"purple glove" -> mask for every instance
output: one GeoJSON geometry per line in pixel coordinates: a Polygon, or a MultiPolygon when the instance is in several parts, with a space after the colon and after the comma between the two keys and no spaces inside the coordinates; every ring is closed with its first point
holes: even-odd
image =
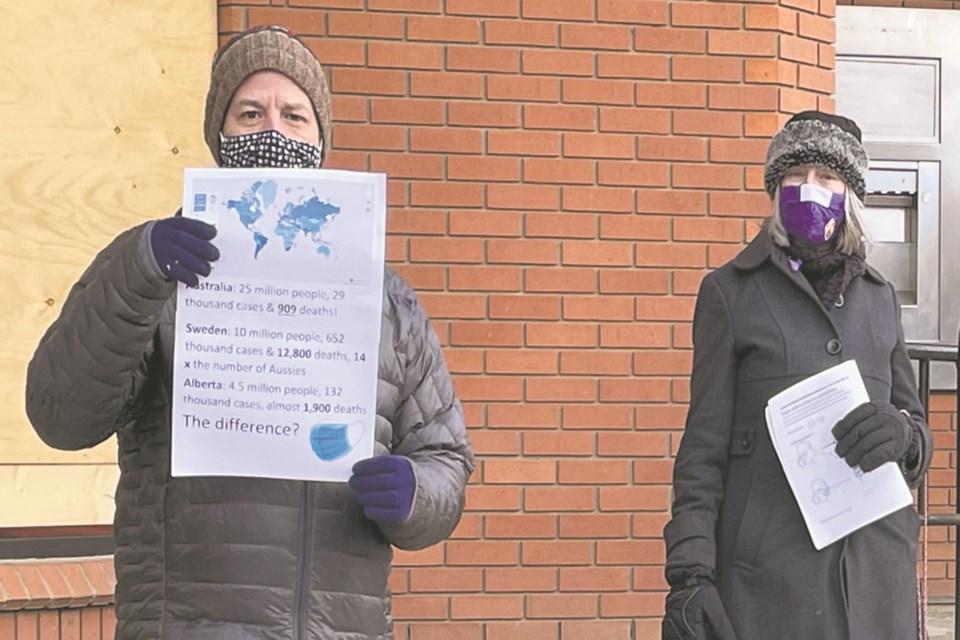
{"type": "Polygon", "coordinates": [[[348,483],[350,488],[354,491],[357,502],[364,507],[363,513],[369,519],[386,524],[400,524],[406,521],[411,513],[416,487],[416,480],[412,461],[405,456],[391,455],[383,455],[359,461],[353,466],[353,474],[348,483]]]}
{"type": "Polygon", "coordinates": [[[163,274],[167,279],[180,281],[189,286],[196,287],[199,283],[198,275],[207,276],[211,272],[210,262],[217,260],[220,256],[219,250],[209,241],[216,235],[216,227],[198,220],[176,216],[157,221],[152,228],[150,242],[153,255],[163,274]]]}
{"type": "Polygon", "coordinates": [[[845,460],[850,467],[860,466],[862,472],[869,472],[890,461],[898,462],[907,456],[914,438],[915,430],[907,417],[887,401],[871,401],[860,405],[852,410],[833,427],[832,432],[837,442],[835,450],[837,455],[845,460]]]}

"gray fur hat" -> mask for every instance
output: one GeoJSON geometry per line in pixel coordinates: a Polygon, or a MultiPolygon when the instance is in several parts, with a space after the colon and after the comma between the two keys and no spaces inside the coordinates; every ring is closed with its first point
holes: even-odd
{"type": "Polygon", "coordinates": [[[204,128],[205,140],[216,162],[220,163],[220,134],[227,110],[235,92],[247,78],[258,71],[269,70],[284,74],[300,87],[311,101],[318,120],[323,145],[322,156],[326,157],[330,144],[332,119],[328,84],[321,65],[309,48],[300,40],[279,26],[256,27],[234,37],[219,50],[213,60],[210,85],[206,101],[204,128]]]}
{"type": "Polygon", "coordinates": [[[764,177],[765,188],[772,199],[779,188],[784,174],[792,167],[808,164],[822,166],[835,171],[861,200],[865,197],[868,158],[862,143],[862,132],[854,121],[846,117],[815,111],[804,111],[793,116],[772,139],[767,153],[764,177]]]}

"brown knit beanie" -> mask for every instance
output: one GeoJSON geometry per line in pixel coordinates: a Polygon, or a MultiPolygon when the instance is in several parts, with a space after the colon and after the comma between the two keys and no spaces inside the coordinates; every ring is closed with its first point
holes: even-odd
{"type": "Polygon", "coordinates": [[[285,75],[298,85],[311,100],[317,117],[323,142],[322,157],[326,157],[330,144],[332,122],[329,90],[325,75],[319,62],[304,43],[280,26],[257,27],[235,36],[218,51],[213,61],[210,85],[206,101],[204,128],[205,140],[216,162],[220,163],[220,135],[226,113],[232,98],[239,86],[252,74],[264,70],[276,71],[285,75]]]}

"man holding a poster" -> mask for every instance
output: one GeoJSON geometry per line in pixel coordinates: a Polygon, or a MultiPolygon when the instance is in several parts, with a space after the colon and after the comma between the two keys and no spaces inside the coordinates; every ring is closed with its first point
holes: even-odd
{"type": "MultiPolygon", "coordinates": [[[[292,288],[252,279],[235,284],[222,274],[230,257],[215,227],[201,220],[209,202],[194,194],[196,206],[182,215],[146,223],[122,233],[101,252],[72,289],[60,315],[44,335],[28,368],[27,413],[38,435],[53,448],[75,450],[94,446],[116,433],[121,477],[116,493],[116,638],[348,640],[393,637],[388,580],[393,547],[418,550],[446,539],[460,520],[473,458],[460,407],[435,333],[409,284],[391,271],[337,285],[304,280],[292,288]],[[303,438],[298,448],[319,467],[358,459],[323,481],[307,481],[292,459],[270,448],[303,438]],[[334,327],[332,318],[350,316],[377,328],[368,360],[362,340],[334,327]],[[367,286],[383,309],[376,324],[353,304],[367,286]],[[205,442],[198,467],[170,465],[174,447],[197,452],[194,442],[205,442]],[[252,453],[264,460],[247,474],[216,464],[252,453]],[[357,392],[348,371],[363,375],[365,362],[373,363],[370,391],[357,392]],[[357,417],[356,421],[312,417],[302,430],[297,415],[339,412],[357,417]],[[180,326],[176,307],[192,321],[180,326]]],[[[246,31],[225,44],[214,59],[205,117],[206,140],[219,167],[320,169],[330,143],[330,95],[321,65],[303,43],[278,27],[246,31]]],[[[240,199],[229,202],[255,243],[255,258],[292,251],[297,240],[322,260],[336,250],[314,229],[295,228],[287,219],[269,227],[280,237],[267,237],[255,228],[248,203],[240,199]]],[[[317,225],[316,215],[300,220],[317,225]]]]}

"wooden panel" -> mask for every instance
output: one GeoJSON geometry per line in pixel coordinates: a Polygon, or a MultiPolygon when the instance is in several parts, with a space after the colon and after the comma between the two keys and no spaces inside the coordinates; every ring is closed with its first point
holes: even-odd
{"type": "Polygon", "coordinates": [[[0,465],[0,504],[4,505],[0,512],[0,527],[44,526],[70,523],[97,524],[111,524],[114,510],[113,496],[120,471],[114,462],[96,465],[58,464],[50,465],[0,465]]]}
{"type": "MultiPolygon", "coordinates": [[[[0,253],[0,404],[0,464],[113,462],[116,452],[112,441],[90,451],[74,453],[55,452],[41,443],[27,423],[23,407],[25,369],[40,336],[57,314],[70,287],[98,250],[120,231],[144,220],[173,214],[180,200],[183,167],[212,165],[202,137],[203,105],[216,38],[216,0],[140,0],[136,2],[73,0],[69,2],[3,2],[0,7],[0,152],[0,242],[5,249],[0,253]]],[[[11,512],[3,501],[5,516],[11,512]]]]}

